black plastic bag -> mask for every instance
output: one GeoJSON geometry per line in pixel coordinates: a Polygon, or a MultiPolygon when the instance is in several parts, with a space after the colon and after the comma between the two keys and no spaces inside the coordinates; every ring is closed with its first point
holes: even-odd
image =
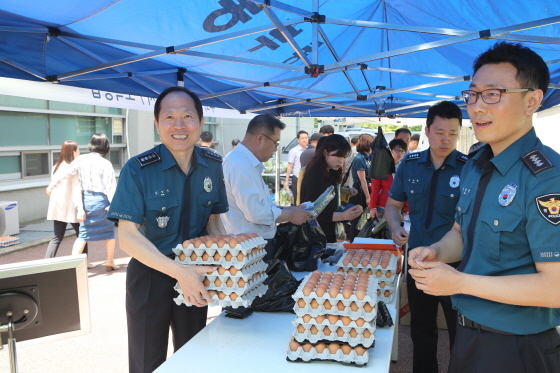
{"type": "Polygon", "coordinates": [[[261,312],[293,312],[295,301],[292,297],[302,280],[296,280],[291,273],[284,261],[273,259],[268,264],[267,272],[268,276],[264,283],[268,286],[268,290],[263,296],[255,298],[251,306],[254,311],[261,312]]]}
{"type": "Polygon", "coordinates": [[[377,311],[376,322],[376,326],[380,328],[386,327],[390,327],[394,325],[392,318],[388,310],[386,305],[383,301],[379,301],[377,305],[378,309],[377,311]]]}
{"type": "Polygon", "coordinates": [[[378,126],[378,133],[375,139],[371,145],[372,152],[371,155],[371,162],[368,177],[374,179],[387,180],[389,174],[395,173],[395,167],[393,158],[391,152],[388,148],[388,144],[383,134],[382,128],[378,126]]]}
{"type": "Polygon", "coordinates": [[[275,239],[277,244],[273,258],[284,260],[287,264],[289,269],[296,272],[313,271],[318,268],[318,260],[322,255],[326,247],[327,240],[325,235],[318,223],[316,219],[311,219],[299,226],[288,222],[278,225],[275,239]]]}

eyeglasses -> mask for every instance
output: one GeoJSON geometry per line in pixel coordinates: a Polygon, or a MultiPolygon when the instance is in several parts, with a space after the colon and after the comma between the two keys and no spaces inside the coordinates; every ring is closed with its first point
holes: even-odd
{"type": "Polygon", "coordinates": [[[280,140],[276,141],[272,139],[268,136],[263,133],[260,134],[264,136],[265,136],[265,137],[273,142],[275,146],[275,148],[278,148],[280,144],[280,140]]]}
{"type": "Polygon", "coordinates": [[[393,149],[392,151],[399,154],[403,154],[407,152],[406,151],[401,149],[393,149]]]}
{"type": "Polygon", "coordinates": [[[501,99],[501,95],[504,93],[511,93],[532,91],[535,90],[531,88],[521,89],[495,89],[487,89],[480,92],[469,90],[462,91],[462,96],[466,104],[468,105],[476,103],[479,95],[481,96],[483,101],[487,104],[494,104],[499,103],[501,99]]]}

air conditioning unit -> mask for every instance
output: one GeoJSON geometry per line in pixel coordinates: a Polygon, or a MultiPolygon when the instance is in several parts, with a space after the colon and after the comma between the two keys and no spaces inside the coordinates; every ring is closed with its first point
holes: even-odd
{"type": "Polygon", "coordinates": [[[19,232],[19,226],[18,201],[0,201],[0,236],[8,236],[20,233],[19,232]]]}

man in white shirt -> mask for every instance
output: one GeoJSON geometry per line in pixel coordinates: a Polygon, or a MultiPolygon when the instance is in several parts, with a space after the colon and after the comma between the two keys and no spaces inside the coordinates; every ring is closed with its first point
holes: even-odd
{"type": "Polygon", "coordinates": [[[291,188],[295,202],[297,199],[297,185],[299,172],[301,168],[301,164],[300,159],[301,153],[307,148],[308,140],[308,133],[302,130],[297,133],[298,145],[293,148],[289,151],[288,158],[288,165],[286,174],[286,178],[284,184],[284,189],[288,189],[289,186],[290,174],[292,179],[291,188]]]}
{"type": "Polygon", "coordinates": [[[258,115],[250,121],[243,141],[224,158],[223,168],[229,211],[221,216],[224,227],[228,233],[256,233],[268,240],[274,238],[276,231],[276,224],[287,221],[300,226],[310,217],[311,213],[298,206],[293,206],[282,208],[275,205],[270,201],[268,187],[261,178],[264,167],[262,163],[271,158],[279,144],[281,130],[285,129],[285,124],[273,116],[267,115],[258,115]]]}

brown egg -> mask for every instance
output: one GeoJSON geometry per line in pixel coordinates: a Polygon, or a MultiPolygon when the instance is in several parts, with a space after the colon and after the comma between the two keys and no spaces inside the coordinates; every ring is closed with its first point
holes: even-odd
{"type": "Polygon", "coordinates": [[[229,287],[233,287],[233,282],[232,278],[229,277],[226,281],[226,286],[229,287]]]}
{"type": "Polygon", "coordinates": [[[390,278],[392,275],[392,270],[391,272],[390,270],[386,272],[385,276],[386,278],[390,278]]]}
{"type": "Polygon", "coordinates": [[[250,233],[249,236],[251,238],[255,238],[259,236],[255,233],[250,233]]]}
{"type": "Polygon", "coordinates": [[[364,348],[360,346],[356,346],[354,349],[356,352],[358,356],[363,356],[366,351],[366,349],[364,349],[364,348]]]}
{"type": "Polygon", "coordinates": [[[310,304],[312,309],[317,309],[319,306],[318,302],[314,299],[313,299],[310,304]]]}
{"type": "Polygon", "coordinates": [[[363,300],[366,294],[366,292],[362,289],[360,289],[356,291],[356,296],[358,300],[363,300]]]}
{"type": "Polygon", "coordinates": [[[329,296],[332,298],[336,298],[336,297],[339,293],[339,289],[338,287],[334,287],[331,286],[330,290],[329,288],[329,296]]]}
{"type": "Polygon", "coordinates": [[[356,302],[352,302],[350,305],[351,310],[355,312],[357,312],[359,309],[358,304],[357,306],[356,302]]]}
{"type": "Polygon", "coordinates": [[[362,259],[360,265],[361,263],[361,266],[365,267],[369,264],[369,260],[367,259],[362,259]]]}
{"type": "Polygon", "coordinates": [[[352,328],[349,333],[351,337],[352,338],[356,338],[358,334],[356,330],[353,328],[352,328]]]}
{"type": "Polygon", "coordinates": [[[299,308],[305,308],[306,305],[305,300],[300,298],[297,303],[299,308]]]}
{"type": "Polygon", "coordinates": [[[311,319],[312,317],[308,314],[307,314],[302,317],[302,318],[304,322],[308,323],[311,319]]]}
{"type": "Polygon", "coordinates": [[[381,269],[380,271],[379,269],[376,273],[376,277],[381,277],[382,273],[381,269]]]}
{"type": "Polygon", "coordinates": [[[302,290],[302,291],[305,296],[309,296],[311,293],[313,289],[312,287],[306,285],[302,290]]]}
{"type": "Polygon", "coordinates": [[[386,284],[384,281],[380,281],[382,282],[378,282],[380,283],[378,284],[380,288],[383,288],[381,289],[385,288],[386,284]]]}
{"type": "Polygon", "coordinates": [[[218,294],[218,298],[221,300],[223,300],[225,297],[226,296],[224,292],[217,292],[218,294]]]}
{"type": "Polygon", "coordinates": [[[217,251],[213,256],[214,261],[220,261],[221,256],[217,251]]]}
{"type": "Polygon", "coordinates": [[[198,256],[197,255],[195,252],[192,252],[190,256],[190,260],[194,262],[195,261],[196,261],[198,256]]]}
{"type": "Polygon", "coordinates": [[[340,348],[340,345],[337,343],[330,343],[328,346],[329,352],[332,354],[336,354],[340,348]]]}
{"type": "Polygon", "coordinates": [[[216,278],[214,282],[214,283],[216,287],[220,287],[222,285],[222,281],[218,278],[216,278]]]}
{"type": "Polygon", "coordinates": [[[378,288],[376,292],[378,297],[379,295],[380,297],[380,293],[381,294],[379,289],[378,288]]]}
{"type": "Polygon", "coordinates": [[[353,292],[351,291],[353,290],[348,289],[344,289],[342,292],[342,294],[344,298],[345,299],[349,299],[351,296],[353,292]]]}
{"type": "Polygon", "coordinates": [[[209,257],[209,254],[205,252],[204,252],[202,256],[202,260],[204,261],[208,261],[209,257]]]}
{"type": "MultiPolygon", "coordinates": [[[[342,263],[344,267],[345,266],[348,266],[350,264],[351,260],[352,259],[346,258],[345,258],[342,263]]],[[[339,269],[339,271],[342,271],[342,269],[339,269]]]]}
{"type": "Polygon", "coordinates": [[[230,238],[228,242],[229,247],[232,248],[236,247],[239,243],[239,240],[235,238],[230,238]]]}
{"type": "Polygon", "coordinates": [[[327,310],[330,310],[332,307],[332,305],[330,301],[328,300],[327,300],[323,303],[323,307],[327,310]]]}
{"type": "Polygon", "coordinates": [[[316,292],[317,296],[322,297],[325,293],[325,289],[321,287],[318,287],[315,292],[316,292]]]}
{"type": "Polygon", "coordinates": [[[373,308],[369,303],[365,303],[363,307],[364,309],[364,311],[368,312],[368,313],[372,311],[373,309],[373,308]]]}
{"type": "Polygon", "coordinates": [[[298,324],[297,331],[301,334],[302,334],[306,331],[305,330],[304,326],[300,324],[299,326],[298,324]]]}
{"type": "Polygon", "coordinates": [[[199,248],[203,243],[203,241],[199,238],[197,238],[192,241],[193,245],[195,248],[199,248]]]}
{"type": "Polygon", "coordinates": [[[321,324],[326,318],[326,316],[322,315],[318,315],[320,316],[316,316],[315,319],[316,323],[321,324]]]}
{"type": "Polygon", "coordinates": [[[357,326],[361,326],[360,327],[364,325],[365,324],[365,320],[362,318],[358,318],[356,321],[357,326]]]}
{"type": "Polygon", "coordinates": [[[310,343],[307,343],[302,346],[302,347],[305,352],[310,352],[313,347],[310,343]]]}
{"type": "Polygon", "coordinates": [[[328,327],[324,327],[326,328],[323,328],[323,334],[326,336],[330,336],[332,332],[331,331],[328,327]]]}
{"type": "Polygon", "coordinates": [[[364,338],[368,339],[369,338],[371,337],[371,333],[368,329],[364,329],[363,334],[364,338]]]}
{"type": "Polygon", "coordinates": [[[318,330],[316,326],[314,325],[312,325],[310,329],[310,333],[314,335],[318,333],[318,330]]]}
{"type": "Polygon", "coordinates": [[[232,301],[235,301],[238,297],[239,296],[235,293],[231,293],[229,296],[232,301]]]}
{"type": "Polygon", "coordinates": [[[342,301],[340,301],[337,303],[337,307],[339,311],[344,311],[346,307],[345,306],[342,301]]]}
{"type": "Polygon", "coordinates": [[[245,255],[241,252],[239,252],[236,257],[239,262],[243,261],[245,259],[245,255]]]}
{"type": "Polygon", "coordinates": [[[324,343],[320,343],[316,345],[315,348],[318,354],[323,353],[323,352],[327,347],[328,346],[324,343]]]}
{"type": "Polygon", "coordinates": [[[354,266],[354,267],[358,266],[360,262],[360,258],[356,256],[352,259],[352,266],[354,266]]]}
{"type": "Polygon", "coordinates": [[[327,318],[330,324],[332,325],[336,324],[337,321],[338,323],[339,317],[340,316],[334,315],[328,315],[327,318]]]}
{"type": "Polygon", "coordinates": [[[391,293],[389,290],[385,290],[384,292],[384,296],[386,297],[390,297],[391,293]]]}
{"type": "Polygon", "coordinates": [[[217,270],[220,275],[221,275],[225,274],[226,270],[224,267],[220,266],[217,270]]]}
{"type": "Polygon", "coordinates": [[[179,257],[180,262],[181,261],[184,261],[186,258],[186,254],[183,252],[181,252],[178,257],[179,257]]]}
{"type": "Polygon", "coordinates": [[[229,268],[229,270],[230,274],[235,275],[236,275],[239,270],[236,268],[232,266],[232,267],[229,268]]]}
{"type": "Polygon", "coordinates": [[[210,248],[214,243],[214,240],[213,239],[209,239],[205,241],[205,244],[206,248],[210,248]]]}
{"type": "Polygon", "coordinates": [[[312,276],[318,276],[320,278],[322,276],[322,272],[318,270],[316,270],[312,272],[312,276]]]}
{"type": "Polygon", "coordinates": [[[191,240],[186,240],[182,243],[182,247],[185,248],[186,248],[192,243],[191,240]]]}
{"type": "Polygon", "coordinates": [[[351,322],[352,320],[347,316],[343,316],[342,318],[341,316],[341,320],[343,324],[343,325],[348,326],[351,322]]]}
{"type": "Polygon", "coordinates": [[[222,248],[226,245],[226,241],[224,239],[220,239],[215,243],[217,243],[217,247],[220,248],[222,248]]]}
{"type": "Polygon", "coordinates": [[[227,252],[224,258],[226,259],[224,260],[229,262],[232,261],[233,255],[229,252],[227,252]]]}
{"type": "Polygon", "coordinates": [[[240,288],[246,287],[244,286],[248,283],[242,278],[240,279],[239,279],[237,283],[240,288]]]}
{"type": "Polygon", "coordinates": [[[204,286],[206,286],[210,285],[210,282],[208,278],[205,278],[203,281],[204,286]]]}
{"type": "Polygon", "coordinates": [[[330,277],[334,276],[334,273],[331,271],[326,271],[325,273],[324,271],[324,276],[330,276],[330,277]]]}
{"type": "Polygon", "coordinates": [[[299,343],[298,343],[294,340],[292,340],[289,345],[289,347],[291,351],[295,351],[300,347],[299,343]]]}
{"type": "Polygon", "coordinates": [[[343,354],[348,355],[351,353],[352,349],[349,345],[345,344],[343,344],[341,345],[341,349],[343,353],[343,354]]]}
{"type": "Polygon", "coordinates": [[[344,336],[344,332],[342,328],[340,327],[338,327],[336,331],[336,333],[338,337],[342,337],[344,336]]]}

